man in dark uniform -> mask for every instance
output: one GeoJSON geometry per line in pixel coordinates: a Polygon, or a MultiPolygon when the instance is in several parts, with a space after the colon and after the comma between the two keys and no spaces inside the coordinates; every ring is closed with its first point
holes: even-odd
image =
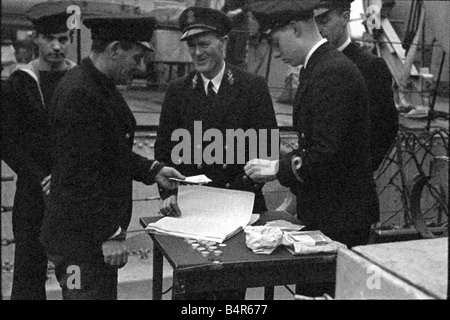
{"type": "MultiPolygon", "coordinates": [[[[304,70],[300,74],[299,85],[294,101],[293,124],[299,138],[299,147],[278,162],[267,164],[256,161],[250,161],[245,168],[247,174],[256,181],[270,181],[276,179],[283,185],[290,188],[297,197],[297,216],[311,230],[319,229],[332,239],[351,246],[368,243],[370,225],[378,219],[377,195],[373,178],[369,152],[370,132],[367,90],[362,76],[353,63],[320,35],[313,17],[313,9],[316,5],[315,1],[305,1],[281,0],[265,4],[255,4],[253,9],[262,29],[268,35],[276,57],[293,66],[303,65],[304,70]]],[[[333,284],[325,287],[333,295],[333,284]]]]}
{"type": "Polygon", "coordinates": [[[350,9],[352,0],[328,0],[321,3],[319,7],[314,10],[315,18],[319,31],[323,37],[327,39],[333,46],[343,53],[354,62],[366,81],[369,97],[369,102],[371,121],[371,146],[372,170],[376,172],[396,138],[399,126],[398,113],[394,101],[392,86],[392,76],[384,59],[373,55],[363,50],[356,44],[352,42],[348,33],[348,23],[350,19],[350,9]]]}
{"type": "Polygon", "coordinates": [[[51,106],[50,114],[53,148],[52,188],[40,238],[51,261],[55,262],[55,272],[62,289],[63,299],[117,299],[117,270],[127,262],[127,251],[125,235],[132,213],[132,181],[136,180],[148,185],[155,182],[170,190],[177,186],[168,177],[185,178],[175,170],[138,155],[132,151],[136,121],[116,85],[127,83],[135,72],[145,70],[144,57],[149,50],[153,50],[149,43],[155,24],[155,19],[148,17],[98,17],[84,20],[84,24],[91,29],[92,47],[90,56],[82,61],[81,65],[71,70],[56,88],[51,106]]]}
{"type": "MultiPolygon", "coordinates": [[[[235,147],[239,145],[234,142],[234,151],[226,145],[229,141],[223,142],[223,160],[209,164],[202,158],[197,164],[191,156],[191,161],[178,161],[172,158],[172,151],[179,142],[171,140],[173,132],[180,129],[186,129],[194,138],[196,128],[201,122],[201,134],[210,129],[221,131],[224,141],[228,130],[242,129],[245,133],[250,129],[256,130],[267,129],[266,142],[260,135],[259,142],[265,147],[271,149],[272,129],[276,129],[277,125],[272,102],[267,85],[262,77],[248,73],[236,67],[230,65],[224,61],[224,52],[227,41],[227,35],[231,29],[231,21],[223,12],[207,8],[197,7],[189,7],[180,15],[179,24],[183,34],[181,40],[186,42],[196,70],[187,76],[173,81],[168,87],[162,107],[155,148],[155,155],[157,159],[174,166],[182,173],[187,176],[204,174],[213,181],[208,186],[255,192],[254,212],[260,213],[268,210],[261,190],[263,185],[254,182],[247,178],[243,169],[246,160],[239,163],[239,159],[244,153],[248,160],[249,148],[247,142],[244,149],[235,147]],[[230,161],[226,160],[228,152],[233,152],[234,156],[230,161]]],[[[174,196],[162,189],[161,196],[165,201],[160,211],[166,215],[172,215],[171,205],[176,203],[174,196]]],[[[211,142],[205,140],[202,145],[189,144],[193,156],[197,147],[203,153],[211,142]]],[[[279,141],[278,130],[274,130],[274,140],[279,141]]]]}
{"type": "MultiPolygon", "coordinates": [[[[193,7],[185,10],[181,15],[179,20],[181,29],[183,33],[182,41],[186,41],[196,70],[187,76],[173,81],[167,90],[162,108],[157,138],[155,144],[155,154],[156,158],[171,165],[175,165],[179,171],[188,176],[204,174],[213,181],[209,185],[213,187],[250,191],[255,193],[255,199],[254,212],[262,212],[268,210],[261,190],[262,186],[247,179],[243,170],[244,163],[238,164],[239,151],[248,154],[248,146],[243,150],[235,150],[233,165],[224,160],[228,151],[224,141],[223,163],[207,164],[203,162],[198,164],[192,163],[174,163],[171,153],[178,141],[171,141],[172,133],[178,129],[187,129],[194,138],[194,121],[201,122],[202,128],[202,134],[209,129],[219,129],[225,139],[227,129],[253,129],[257,130],[262,129],[276,129],[277,125],[271,98],[266,84],[263,78],[246,72],[225,63],[224,58],[224,51],[227,41],[226,36],[230,29],[230,19],[220,11],[207,8],[193,7]],[[213,92],[207,93],[211,84],[213,92]]],[[[204,142],[202,150],[207,146],[210,142],[204,142]]],[[[268,132],[267,137],[269,142],[272,132],[268,132]]],[[[167,193],[163,192],[163,198],[168,197],[167,193]]],[[[194,145],[190,155],[194,155],[194,145]]]]}
{"type": "Polygon", "coordinates": [[[32,21],[36,31],[35,42],[39,50],[39,57],[13,73],[4,85],[2,93],[3,110],[2,115],[2,158],[17,175],[16,191],[14,203],[12,224],[15,242],[14,270],[11,300],[46,299],[45,284],[47,277],[47,256],[39,240],[39,234],[45,209],[45,198],[49,193],[51,179],[50,130],[47,120],[49,104],[56,86],[60,80],[75,64],[67,58],[68,50],[72,40],[73,31],[68,29],[66,23],[69,16],[66,12],[67,6],[56,3],[44,3],[34,6],[26,12],[27,18],[32,21]]]}

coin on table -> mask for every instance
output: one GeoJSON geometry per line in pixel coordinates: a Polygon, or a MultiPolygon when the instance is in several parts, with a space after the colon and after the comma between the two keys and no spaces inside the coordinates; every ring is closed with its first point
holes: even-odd
{"type": "Polygon", "coordinates": [[[215,256],[211,256],[209,259],[209,261],[211,261],[213,263],[221,263],[221,261],[219,257],[215,256]]]}
{"type": "Polygon", "coordinates": [[[225,247],[228,245],[224,243],[220,243],[219,246],[221,247],[225,247]]]}
{"type": "Polygon", "coordinates": [[[221,256],[223,253],[223,251],[219,250],[214,250],[213,252],[215,256],[221,256]]]}

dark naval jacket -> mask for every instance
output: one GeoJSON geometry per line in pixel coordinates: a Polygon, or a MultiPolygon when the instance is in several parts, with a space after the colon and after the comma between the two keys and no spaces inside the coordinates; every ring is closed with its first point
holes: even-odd
{"type": "Polygon", "coordinates": [[[114,82],[96,69],[90,59],[86,58],[82,61],[81,65],[69,71],[56,89],[50,111],[50,121],[52,128],[52,137],[54,165],[52,169],[52,182],[49,206],[44,219],[41,240],[48,253],[78,259],[90,259],[101,254],[101,244],[115,234],[120,226],[125,231],[130,221],[132,210],[132,180],[136,180],[148,185],[153,183],[159,166],[154,162],[132,152],[132,148],[136,123],[133,115],[114,82]]]}
{"type": "Polygon", "coordinates": [[[300,74],[299,85],[294,102],[293,123],[299,139],[299,148],[281,160],[277,176],[281,184],[290,188],[297,197],[298,218],[309,227],[331,234],[338,232],[348,232],[368,226],[378,219],[378,205],[374,182],[372,176],[369,145],[370,141],[370,123],[367,92],[363,77],[352,62],[328,43],[323,43],[311,56],[306,67],[300,74]]]}
{"type": "MultiPolygon", "coordinates": [[[[270,129],[277,129],[277,124],[272,102],[266,82],[263,78],[227,64],[224,74],[216,99],[213,104],[208,104],[208,98],[205,92],[202,78],[199,73],[193,72],[172,82],[167,89],[161,113],[155,148],[155,158],[175,168],[187,176],[204,174],[213,181],[208,186],[255,192],[254,212],[262,212],[268,210],[261,190],[263,185],[254,183],[247,178],[243,169],[245,162],[249,160],[249,144],[245,143],[245,148],[237,148],[238,144],[235,139],[232,163],[226,160],[227,154],[232,148],[227,146],[227,129],[234,131],[241,128],[245,132],[252,128],[258,133],[260,129],[267,129],[267,140],[262,143],[270,156],[271,134],[270,129]],[[201,145],[195,145],[194,138],[195,134],[194,125],[197,120],[197,125],[201,120],[201,137],[208,129],[217,129],[223,137],[223,155],[217,157],[224,161],[220,163],[206,164],[202,156],[201,163],[196,163],[194,158],[195,148],[199,148],[202,154],[213,141],[202,140],[201,145]],[[173,161],[171,154],[174,147],[180,143],[181,139],[171,140],[172,134],[176,130],[185,129],[191,137],[190,146],[190,163],[173,161]],[[244,163],[239,163],[239,156],[245,153],[245,159],[244,163]]],[[[168,196],[167,192],[160,192],[163,198],[168,196]]],[[[261,154],[258,146],[258,156],[261,154]]]]}
{"type": "Polygon", "coordinates": [[[394,100],[392,86],[392,76],[384,59],[370,54],[366,52],[354,43],[350,43],[342,52],[353,61],[365,79],[368,91],[371,125],[371,146],[372,170],[376,172],[396,138],[399,126],[398,112],[394,100]]]}
{"type": "MultiPolygon", "coordinates": [[[[37,61],[33,61],[26,66],[15,71],[2,86],[2,158],[13,170],[19,177],[29,180],[40,188],[40,183],[44,178],[50,174],[51,166],[50,145],[50,139],[48,119],[48,108],[44,101],[44,96],[40,84],[39,72],[37,66],[37,61]]],[[[66,60],[66,64],[70,69],[76,66],[71,60],[66,60]]],[[[41,189],[38,194],[42,194],[41,189]]]]}

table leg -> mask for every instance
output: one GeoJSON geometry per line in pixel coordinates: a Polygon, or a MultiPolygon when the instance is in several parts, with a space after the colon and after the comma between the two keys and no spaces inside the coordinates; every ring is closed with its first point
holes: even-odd
{"type": "MultiPolygon", "coordinates": [[[[187,298],[186,295],[186,279],[184,274],[175,270],[173,273],[173,277],[172,296],[172,300],[184,300],[187,298]]],[[[195,294],[192,296],[195,297],[195,294]]]]}
{"type": "Polygon", "coordinates": [[[162,252],[158,249],[156,245],[153,245],[153,289],[152,287],[153,300],[162,300],[162,291],[163,271],[163,256],[162,252]]]}
{"type": "Polygon", "coordinates": [[[264,300],[273,300],[274,298],[274,288],[273,286],[271,287],[264,287],[264,300]]]}

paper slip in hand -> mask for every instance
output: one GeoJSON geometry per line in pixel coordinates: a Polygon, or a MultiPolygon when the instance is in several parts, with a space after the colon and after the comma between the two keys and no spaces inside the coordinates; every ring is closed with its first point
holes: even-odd
{"type": "Polygon", "coordinates": [[[204,175],[195,175],[197,176],[192,176],[188,177],[187,176],[185,180],[183,180],[175,178],[168,178],[171,180],[180,182],[184,183],[193,184],[206,184],[210,182],[212,182],[213,181],[204,175]]]}
{"type": "Polygon", "coordinates": [[[276,175],[279,169],[279,161],[272,161],[264,159],[252,159],[246,164],[251,165],[259,166],[260,171],[260,175],[265,176],[271,176],[276,175]]]}

